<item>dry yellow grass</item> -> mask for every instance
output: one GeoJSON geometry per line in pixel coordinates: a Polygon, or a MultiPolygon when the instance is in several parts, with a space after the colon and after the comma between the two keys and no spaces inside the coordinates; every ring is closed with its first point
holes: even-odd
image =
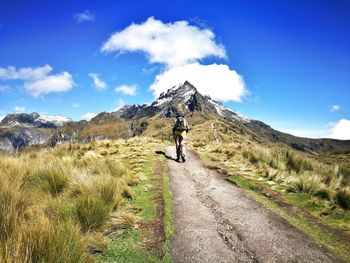
{"type": "Polygon", "coordinates": [[[222,162],[228,166],[235,166],[240,169],[243,167],[250,170],[252,174],[265,177],[270,180],[286,186],[288,191],[295,192],[304,192],[335,203],[346,210],[350,208],[349,188],[350,184],[350,175],[347,170],[339,166],[336,162],[330,163],[321,162],[314,157],[309,155],[288,149],[285,147],[278,147],[242,142],[231,143],[211,143],[207,145],[199,147],[198,150],[206,153],[214,162],[222,162]]]}
{"type": "Polygon", "coordinates": [[[88,251],[102,251],[106,246],[106,241],[102,234],[107,231],[113,223],[113,216],[119,213],[118,219],[123,220],[126,225],[131,225],[135,222],[135,218],[118,209],[125,199],[133,197],[133,193],[128,186],[139,183],[137,173],[143,162],[142,155],[146,149],[145,145],[153,141],[144,137],[139,139],[94,142],[85,145],[71,144],[58,145],[52,149],[42,149],[36,152],[32,151],[9,155],[0,154],[0,262],[90,262],[94,260],[88,251]]]}

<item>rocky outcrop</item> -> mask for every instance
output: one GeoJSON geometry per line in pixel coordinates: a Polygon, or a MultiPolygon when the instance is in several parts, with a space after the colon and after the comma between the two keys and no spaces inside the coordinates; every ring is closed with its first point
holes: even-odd
{"type": "Polygon", "coordinates": [[[34,128],[16,127],[18,128],[12,129],[6,128],[2,128],[1,132],[0,141],[0,149],[6,152],[11,152],[17,149],[23,149],[31,145],[35,145],[42,144],[46,143],[52,135],[52,130],[46,130],[34,128]]]}

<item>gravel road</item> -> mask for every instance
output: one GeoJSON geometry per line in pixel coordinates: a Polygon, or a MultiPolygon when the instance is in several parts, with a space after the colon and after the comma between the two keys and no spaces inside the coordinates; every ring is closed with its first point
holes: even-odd
{"type": "Polygon", "coordinates": [[[167,147],[166,152],[169,169],[170,185],[173,196],[173,204],[175,231],[171,251],[174,262],[303,262],[340,262],[337,258],[313,242],[304,234],[279,216],[263,207],[260,203],[251,198],[245,191],[226,181],[217,173],[204,167],[200,159],[192,152],[188,150],[186,163],[177,163],[169,157],[175,157],[175,147],[167,147]]]}

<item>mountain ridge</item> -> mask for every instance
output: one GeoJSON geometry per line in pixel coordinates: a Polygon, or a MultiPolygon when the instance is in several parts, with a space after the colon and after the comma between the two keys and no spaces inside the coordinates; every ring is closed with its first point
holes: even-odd
{"type": "Polygon", "coordinates": [[[214,136],[208,137],[208,141],[220,138],[229,142],[234,139],[246,137],[261,143],[281,143],[297,150],[311,153],[334,152],[350,152],[350,140],[346,141],[331,139],[312,139],[298,137],[275,130],[268,125],[260,121],[248,118],[228,108],[206,95],[202,95],[190,82],[186,81],[184,83],[173,87],[162,93],[151,104],[133,105],[126,105],[115,112],[101,112],[89,121],[73,121],[68,117],[57,118],[65,123],[54,122],[56,118],[41,118],[38,113],[26,114],[8,115],[0,122],[0,149],[7,151],[24,148],[34,144],[43,144],[51,146],[64,141],[85,143],[93,140],[106,139],[125,139],[137,136],[147,136],[156,137],[167,140],[171,140],[171,127],[177,112],[181,110],[192,126],[192,134],[215,129],[215,125],[221,126],[222,130],[214,136]],[[15,116],[19,116],[21,120],[16,120],[15,116]]]}

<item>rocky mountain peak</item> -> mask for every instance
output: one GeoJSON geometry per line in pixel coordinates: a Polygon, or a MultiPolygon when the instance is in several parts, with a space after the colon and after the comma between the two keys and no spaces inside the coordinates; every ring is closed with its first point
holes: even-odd
{"type": "Polygon", "coordinates": [[[65,123],[70,122],[73,120],[68,117],[57,115],[53,116],[49,115],[41,115],[36,112],[34,112],[30,114],[24,113],[18,113],[8,114],[0,123],[0,127],[14,127],[16,126],[25,127],[32,128],[30,127],[37,128],[55,128],[62,127],[65,123]]]}
{"type": "Polygon", "coordinates": [[[160,107],[164,104],[165,104],[174,100],[180,100],[184,102],[187,102],[197,91],[197,89],[191,84],[187,81],[186,81],[182,84],[180,84],[169,89],[165,92],[161,93],[159,96],[151,105],[160,107]]]}
{"type": "Polygon", "coordinates": [[[150,104],[136,105],[128,105],[123,107],[117,111],[109,113],[104,112],[96,116],[93,120],[99,123],[106,121],[122,118],[123,119],[132,119],[144,116],[151,117],[155,116],[163,118],[175,117],[178,111],[182,111],[185,115],[192,114],[195,112],[200,112],[205,115],[213,115],[237,122],[248,122],[249,119],[229,109],[219,102],[212,99],[207,95],[202,95],[190,82],[186,81],[184,83],[171,87],[167,91],[160,94],[157,99],[150,104]]]}

